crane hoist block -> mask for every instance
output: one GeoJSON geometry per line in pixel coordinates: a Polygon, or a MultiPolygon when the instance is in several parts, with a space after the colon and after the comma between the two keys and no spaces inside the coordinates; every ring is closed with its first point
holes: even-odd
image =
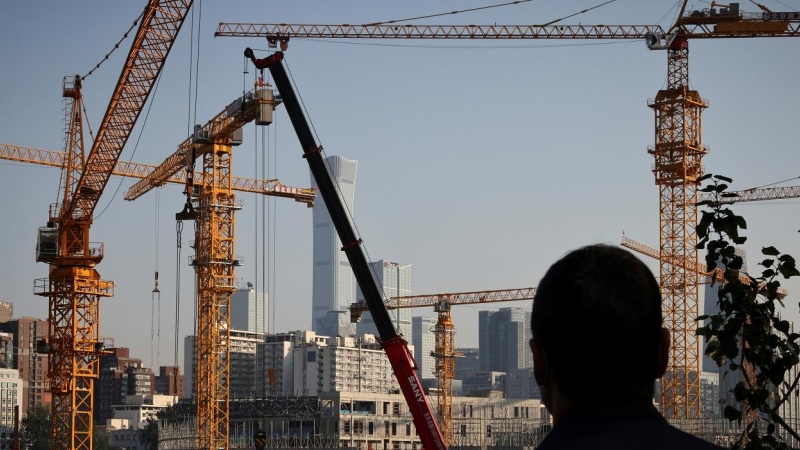
{"type": "Polygon", "coordinates": [[[256,91],[256,97],[259,102],[259,110],[255,119],[255,123],[262,126],[269,125],[273,122],[273,113],[275,105],[273,93],[272,89],[261,88],[256,91]]]}

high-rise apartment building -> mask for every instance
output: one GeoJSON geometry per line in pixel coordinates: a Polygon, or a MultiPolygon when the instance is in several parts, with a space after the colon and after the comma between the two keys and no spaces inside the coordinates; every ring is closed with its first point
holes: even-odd
{"type": "Polygon", "coordinates": [[[21,402],[23,387],[23,381],[18,370],[3,367],[0,371],[0,427],[9,428],[14,428],[14,406],[19,405],[21,402]]]}
{"type": "Polygon", "coordinates": [[[37,342],[49,339],[49,327],[47,321],[29,317],[24,317],[0,324],[0,331],[10,333],[13,337],[13,346],[16,350],[13,357],[13,367],[18,370],[22,379],[22,397],[20,405],[20,413],[23,417],[29,409],[39,405],[49,408],[51,401],[51,394],[45,391],[46,374],[48,367],[49,357],[47,353],[37,353],[37,342]]]}
{"type": "Polygon", "coordinates": [[[318,335],[312,331],[294,331],[285,333],[266,335],[264,343],[259,345],[259,354],[263,363],[263,371],[266,375],[263,385],[259,391],[259,396],[273,397],[304,396],[316,395],[317,391],[318,359],[317,349],[327,345],[329,337],[318,335]]]}
{"type": "Polygon", "coordinates": [[[436,325],[437,319],[423,316],[414,316],[412,319],[412,331],[414,351],[414,357],[417,363],[418,369],[418,375],[420,379],[435,379],[435,359],[431,354],[435,349],[435,344],[436,340],[433,330],[436,325]]]}
{"type": "Polygon", "coordinates": [[[155,376],[155,394],[171,396],[178,396],[182,395],[183,391],[184,378],[180,371],[180,367],[174,366],[159,366],[159,374],[155,376]]]}
{"type": "Polygon", "coordinates": [[[106,349],[111,353],[100,356],[99,361],[100,370],[99,377],[94,384],[94,419],[97,424],[105,424],[107,420],[112,418],[112,405],[124,404],[125,396],[130,392],[132,382],[135,390],[139,382],[137,391],[151,393],[152,383],[152,372],[147,369],[148,373],[142,372],[142,360],[137,358],[131,358],[129,349],[122,347],[106,349]]]}
{"type": "MultiPolygon", "coordinates": [[[[347,335],[347,321],[340,320],[339,313],[328,314],[332,311],[346,311],[354,299],[354,281],[352,270],[344,252],[341,251],[342,244],[322,198],[318,197],[316,206],[313,210],[313,276],[312,299],[312,330],[320,334],[332,336],[347,335]]],[[[354,214],[354,202],[357,161],[344,158],[340,156],[331,156],[325,159],[331,174],[339,189],[341,197],[351,214],[354,214]]],[[[316,182],[312,177],[312,184],[316,189],[316,182]]]]}
{"type": "Polygon", "coordinates": [[[318,392],[335,392],[340,391],[387,393],[399,391],[399,386],[387,356],[373,335],[368,334],[355,337],[343,337],[339,336],[330,338],[327,346],[319,347],[317,356],[318,362],[318,392]]]}
{"type": "MultiPolygon", "coordinates": [[[[265,374],[257,368],[257,347],[264,342],[264,334],[238,330],[230,330],[229,394],[231,399],[254,398],[258,393],[262,378],[265,374]]],[[[196,340],[194,336],[186,336],[184,342],[184,359],[186,370],[184,378],[183,398],[193,398],[196,379],[196,369],[195,350],[196,340]]]]}
{"type": "MultiPolygon", "coordinates": [[[[413,285],[413,266],[409,264],[403,265],[383,260],[368,263],[379,284],[382,288],[386,298],[408,296],[412,295],[413,285]]],[[[409,342],[413,342],[413,337],[411,309],[407,308],[389,310],[394,326],[404,337],[409,342]]],[[[380,335],[369,312],[364,312],[361,321],[357,325],[357,331],[358,335],[367,334],[380,335]]],[[[356,298],[358,302],[364,300],[361,290],[357,289],[356,298]]]]}
{"type": "Polygon", "coordinates": [[[531,336],[530,323],[530,312],[517,307],[502,308],[498,311],[479,311],[479,350],[480,372],[496,371],[501,372],[509,372],[516,369],[531,368],[533,364],[529,344],[531,336]]]}
{"type": "Polygon", "coordinates": [[[258,292],[253,288],[252,284],[248,282],[246,288],[238,289],[231,295],[230,302],[230,320],[232,329],[256,333],[266,333],[268,326],[268,309],[267,294],[258,292]]]}

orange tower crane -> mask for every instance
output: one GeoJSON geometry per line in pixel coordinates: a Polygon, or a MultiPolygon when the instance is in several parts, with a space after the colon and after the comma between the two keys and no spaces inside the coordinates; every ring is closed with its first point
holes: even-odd
{"type": "Polygon", "coordinates": [[[655,144],[647,149],[656,158],[653,170],[660,192],[660,250],[662,255],[660,272],[665,318],[673,336],[668,373],[661,385],[662,411],[668,418],[700,418],[699,368],[701,359],[700,344],[695,334],[698,309],[697,274],[673,261],[696,260],[697,178],[702,175],[702,158],[708,150],[702,145],[700,114],[707,104],[688,84],[688,39],[701,39],[763,37],[800,37],[800,13],[765,11],[757,14],[741,12],[735,2],[726,7],[687,12],[684,0],[677,22],[667,31],[658,25],[425,25],[369,24],[365,25],[220,23],[214,36],[223,37],[259,37],[280,43],[285,51],[291,38],[319,38],[352,39],[368,38],[399,39],[643,39],[651,50],[667,50],[668,70],[668,86],[647,104],[655,111],[655,144]]]}
{"type": "MultiPolygon", "coordinates": [[[[231,181],[231,191],[260,194],[279,197],[292,198],[299,202],[313,206],[316,196],[315,190],[311,188],[300,188],[288,186],[275,179],[256,179],[232,176],[231,181]]],[[[39,149],[17,146],[9,144],[0,144],[0,159],[38,165],[63,168],[66,162],[66,153],[58,151],[39,149]]],[[[153,172],[156,166],[126,161],[118,161],[111,175],[129,178],[143,179],[153,172]]],[[[176,173],[165,179],[164,183],[186,185],[187,172],[183,171],[176,173]]],[[[201,174],[195,171],[194,178],[199,179],[201,174]]]]}
{"type": "MultiPolygon", "coordinates": [[[[437,323],[434,330],[435,338],[435,349],[432,354],[435,358],[435,373],[437,381],[437,421],[447,444],[452,443],[453,433],[452,426],[452,383],[455,371],[455,358],[461,356],[455,350],[454,342],[455,328],[451,319],[451,307],[457,305],[533,300],[536,288],[524,288],[522,289],[513,289],[407,296],[390,298],[385,301],[386,309],[395,309],[429,307],[433,306],[437,316],[437,323]]],[[[350,305],[351,322],[359,322],[364,311],[370,311],[365,301],[350,305]]]]}
{"type": "Polygon", "coordinates": [[[39,229],[36,254],[37,261],[49,264],[49,277],[35,280],[34,293],[48,298],[49,342],[36,346],[50,353],[47,374],[49,391],[52,395],[52,448],[59,450],[91,450],[93,431],[93,385],[99,374],[99,357],[105,350],[99,334],[99,298],[113,296],[114,282],[102,279],[95,268],[104,257],[102,244],[90,242],[89,234],[94,210],[114,167],[191,6],[192,0],[151,0],[147,4],[124,66],[88,156],[84,151],[81,81],[79,75],[63,84],[63,95],[67,100],[68,127],[66,141],[66,163],[62,172],[63,200],[50,207],[48,225],[39,229]]]}
{"type": "MultiPolygon", "coordinates": [[[[235,199],[231,171],[233,146],[241,144],[241,127],[250,122],[263,126],[271,124],[274,109],[279,103],[269,86],[259,85],[241,97],[235,100],[204,125],[196,125],[194,134],[181,143],[176,151],[145,177],[130,188],[125,195],[126,200],[134,200],[154,188],[160,186],[180,172],[185,172],[187,201],[183,211],[175,215],[177,220],[194,220],[196,225],[195,254],[190,263],[197,274],[197,291],[196,370],[195,387],[199,449],[228,449],[230,360],[230,297],[236,291],[234,270],[242,261],[234,254],[235,234],[235,211],[242,208],[241,202],[235,199]],[[194,165],[197,158],[202,158],[202,169],[194,176],[194,165]]],[[[306,188],[285,196],[313,205],[314,189],[306,188]]]]}

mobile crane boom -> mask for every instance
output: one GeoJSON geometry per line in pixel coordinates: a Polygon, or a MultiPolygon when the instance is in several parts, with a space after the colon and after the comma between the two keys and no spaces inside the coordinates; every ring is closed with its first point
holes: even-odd
{"type": "Polygon", "coordinates": [[[425,450],[446,450],[446,445],[441,432],[436,422],[420,381],[415,371],[416,365],[408,349],[406,342],[394,327],[384,302],[382,290],[370,270],[367,259],[353,225],[321,153],[322,149],[317,143],[283,65],[283,52],[277,52],[264,59],[256,59],[251,48],[246,48],[245,54],[259,70],[269,69],[276,87],[282,98],[287,112],[300,142],[303,152],[336,230],[343,244],[342,248],[351,264],[356,280],[363,294],[380,336],[380,339],[413,417],[413,421],[425,450]]]}

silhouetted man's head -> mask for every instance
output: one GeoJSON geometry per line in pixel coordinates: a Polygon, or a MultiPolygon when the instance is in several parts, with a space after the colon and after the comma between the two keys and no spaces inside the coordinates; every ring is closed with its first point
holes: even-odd
{"type": "Polygon", "coordinates": [[[553,386],[557,388],[560,395],[574,404],[601,402],[616,402],[651,399],[655,379],[661,377],[666,369],[669,336],[662,328],[661,298],[658,284],[649,269],[629,252],[618,247],[603,245],[591,245],[571,252],[551,266],[538,286],[533,305],[531,346],[534,353],[534,371],[537,381],[542,387],[545,403],[551,409],[553,386]]]}

